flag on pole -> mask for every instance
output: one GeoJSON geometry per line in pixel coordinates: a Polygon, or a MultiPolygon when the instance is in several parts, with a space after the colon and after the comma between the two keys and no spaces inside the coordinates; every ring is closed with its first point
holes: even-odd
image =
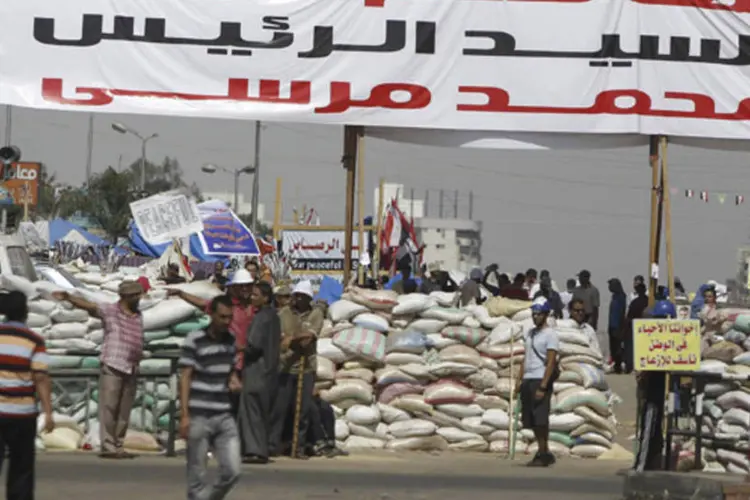
{"type": "Polygon", "coordinates": [[[742,195],[736,195],[735,200],[735,204],[738,205],[744,203],[744,196],[742,195]]]}
{"type": "Polygon", "coordinates": [[[694,191],[691,189],[686,189],[685,192],[685,196],[688,198],[693,198],[694,196],[694,191]]]}
{"type": "Polygon", "coordinates": [[[709,199],[709,197],[708,192],[704,191],[703,190],[700,194],[700,200],[705,202],[708,203],[709,199]]]}

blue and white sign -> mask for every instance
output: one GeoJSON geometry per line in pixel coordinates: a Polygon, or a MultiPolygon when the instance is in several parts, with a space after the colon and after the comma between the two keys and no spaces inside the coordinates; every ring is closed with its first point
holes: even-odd
{"type": "Polygon", "coordinates": [[[224,202],[217,200],[211,200],[198,205],[203,225],[203,231],[198,235],[206,255],[260,255],[254,236],[250,230],[224,202]]]}

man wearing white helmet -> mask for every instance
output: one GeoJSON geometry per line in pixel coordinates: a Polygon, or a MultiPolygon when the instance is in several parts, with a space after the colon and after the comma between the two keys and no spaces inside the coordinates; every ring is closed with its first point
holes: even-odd
{"type": "Polygon", "coordinates": [[[277,392],[271,422],[272,427],[269,439],[269,447],[273,453],[279,456],[282,452],[282,442],[284,431],[284,425],[289,415],[294,413],[299,375],[302,371],[302,396],[299,410],[298,449],[295,456],[305,458],[304,448],[308,427],[309,411],[312,400],[317,365],[316,358],[316,343],[323,325],[324,315],[320,309],[312,307],[314,295],[311,281],[301,281],[293,288],[291,305],[279,311],[282,336],[281,348],[280,371],[277,392]]]}

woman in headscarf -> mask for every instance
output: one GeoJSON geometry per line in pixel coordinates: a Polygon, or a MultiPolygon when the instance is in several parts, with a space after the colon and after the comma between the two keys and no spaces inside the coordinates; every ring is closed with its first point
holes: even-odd
{"type": "Polygon", "coordinates": [[[624,349],[624,337],[627,333],[625,330],[626,325],[627,297],[620,280],[616,278],[611,278],[608,283],[610,291],[612,295],[609,307],[609,321],[608,328],[610,351],[614,372],[618,374],[622,373],[622,369],[624,349]]]}
{"type": "Polygon", "coordinates": [[[719,313],[717,306],[716,291],[712,286],[703,289],[702,298],[703,296],[703,306],[698,316],[701,322],[702,327],[701,336],[701,352],[709,347],[712,342],[714,336],[720,333],[721,327],[723,320],[719,313]]]}

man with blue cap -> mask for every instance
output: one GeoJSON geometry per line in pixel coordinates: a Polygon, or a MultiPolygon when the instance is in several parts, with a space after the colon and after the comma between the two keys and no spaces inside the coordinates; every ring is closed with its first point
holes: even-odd
{"type": "MultiPolygon", "coordinates": [[[[664,443],[662,430],[664,415],[666,380],[667,373],[659,371],[638,372],[638,386],[639,398],[642,402],[640,417],[640,429],[638,437],[638,449],[635,459],[634,469],[638,472],[642,472],[646,470],[659,470],[663,469],[664,443]]],[[[646,317],[657,319],[674,319],[678,316],[675,305],[667,300],[659,300],[651,310],[646,310],[646,317]]]]}
{"type": "Polygon", "coordinates": [[[549,450],[549,417],[553,384],[559,373],[557,362],[557,355],[559,348],[558,332],[548,326],[547,322],[552,309],[548,300],[542,296],[534,300],[531,307],[534,326],[525,335],[525,355],[521,365],[522,378],[517,389],[520,394],[523,428],[532,429],[538,446],[538,452],[527,466],[536,467],[547,467],[555,463],[555,458],[549,450]]]}

